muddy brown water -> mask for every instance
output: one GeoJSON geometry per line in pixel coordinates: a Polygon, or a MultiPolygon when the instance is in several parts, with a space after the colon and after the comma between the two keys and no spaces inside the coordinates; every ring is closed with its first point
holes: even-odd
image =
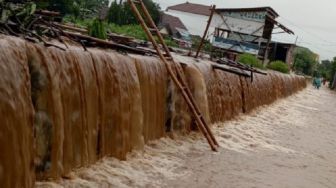
{"type": "Polygon", "coordinates": [[[325,88],[319,91],[309,86],[309,88],[295,95],[271,105],[259,108],[251,113],[227,122],[218,124],[214,128],[216,136],[219,140],[222,149],[217,153],[211,153],[199,134],[192,134],[188,136],[181,136],[174,140],[166,138],[151,142],[146,146],[144,151],[139,151],[130,153],[126,162],[111,158],[107,158],[87,169],[82,169],[75,172],[72,180],[65,180],[55,183],[49,182],[37,183],[36,187],[136,187],[202,187],[221,188],[225,187],[232,188],[266,188],[270,187],[279,188],[318,188],[336,187],[336,144],[336,123],[335,118],[336,94],[325,88]]]}
{"type": "MultiPolygon", "coordinates": [[[[195,127],[192,117],[180,93],[171,81],[164,66],[157,58],[124,54],[109,50],[91,49],[84,51],[82,47],[75,44],[69,44],[70,48],[64,51],[52,47],[48,48],[39,44],[33,44],[14,37],[0,36],[0,117],[2,121],[0,125],[0,186],[5,187],[33,187],[35,181],[58,180],[73,177],[73,170],[87,167],[101,161],[106,157],[114,157],[125,161],[129,152],[133,150],[143,150],[145,144],[168,135],[181,134],[188,135],[195,127]]],[[[192,92],[206,120],[212,124],[225,121],[233,118],[243,112],[249,112],[261,105],[269,104],[280,98],[284,98],[305,88],[306,82],[303,77],[269,72],[268,76],[256,75],[254,82],[225,72],[213,70],[206,60],[196,61],[190,58],[175,54],[177,60],[187,64],[184,70],[192,92]]]]}
{"type": "Polygon", "coordinates": [[[219,154],[190,155],[185,159],[184,167],[188,174],[177,179],[173,180],[163,181],[164,187],[231,187],[247,188],[251,187],[262,188],[272,187],[279,188],[296,188],[300,187],[305,188],[321,188],[336,187],[336,143],[336,120],[335,122],[336,113],[335,109],[336,105],[336,93],[332,92],[325,88],[319,91],[309,86],[308,89],[288,99],[282,100],[271,106],[259,109],[251,114],[230,122],[219,125],[217,134],[221,139],[221,144],[223,147],[219,154]]]}

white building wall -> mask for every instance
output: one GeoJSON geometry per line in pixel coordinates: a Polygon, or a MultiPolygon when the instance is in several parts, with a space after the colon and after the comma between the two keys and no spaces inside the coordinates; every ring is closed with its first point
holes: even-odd
{"type": "MultiPolygon", "coordinates": [[[[179,11],[173,10],[168,9],[166,12],[167,14],[178,17],[184,24],[187,28],[189,32],[193,35],[203,36],[207,23],[209,16],[194,14],[186,12],[179,11]]],[[[236,18],[228,17],[224,17],[230,28],[234,31],[247,34],[250,34],[254,32],[264,25],[264,23],[249,20],[245,20],[236,18]]],[[[215,13],[212,20],[208,33],[208,39],[212,40],[213,35],[216,27],[219,27],[225,29],[230,29],[223,23],[223,19],[219,14],[215,13]]],[[[263,28],[257,32],[253,34],[261,37],[263,32],[263,28]]]]}
{"type": "MultiPolygon", "coordinates": [[[[203,36],[204,32],[206,28],[207,22],[209,18],[208,16],[201,15],[184,12],[173,10],[169,10],[169,8],[166,12],[167,14],[178,17],[183,23],[187,28],[189,32],[193,35],[203,36]]],[[[213,33],[215,29],[214,27],[210,27],[208,33],[212,34],[213,33]]]]}

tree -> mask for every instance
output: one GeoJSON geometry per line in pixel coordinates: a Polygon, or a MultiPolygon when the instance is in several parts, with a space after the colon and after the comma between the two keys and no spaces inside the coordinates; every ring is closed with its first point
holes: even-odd
{"type": "Polygon", "coordinates": [[[109,0],[38,0],[40,1],[36,1],[38,7],[41,8],[45,8],[51,10],[58,11],[65,15],[66,14],[73,15],[77,17],[81,16],[81,14],[86,15],[89,11],[91,16],[91,14],[98,14],[99,10],[104,7],[107,7],[108,5],[109,0]]]}
{"type": "Polygon", "coordinates": [[[330,82],[330,86],[333,90],[334,89],[336,81],[335,79],[336,77],[336,56],[335,58],[334,56],[333,61],[331,61],[330,72],[329,71],[330,82]]]}
{"type": "Polygon", "coordinates": [[[317,65],[317,73],[323,77],[329,80],[333,79],[332,78],[331,74],[332,66],[332,61],[328,60],[323,60],[322,62],[317,65]]]}
{"type": "Polygon", "coordinates": [[[295,51],[294,59],[294,63],[293,67],[296,72],[302,73],[306,75],[311,75],[314,73],[314,69],[315,69],[318,62],[316,60],[316,55],[308,49],[306,48],[298,47],[295,51]]]}
{"type": "Polygon", "coordinates": [[[45,8],[50,10],[57,11],[61,12],[63,14],[67,14],[71,12],[72,12],[72,8],[74,1],[75,0],[41,0],[36,2],[38,7],[41,8],[45,8]]]}
{"type": "MultiPolygon", "coordinates": [[[[108,18],[109,23],[114,23],[118,25],[123,25],[138,24],[138,22],[132,11],[130,6],[129,5],[126,1],[122,1],[114,0],[111,4],[109,11],[108,18]]],[[[158,23],[160,20],[160,6],[156,3],[155,3],[151,0],[143,0],[143,1],[147,8],[155,23],[158,23]]]]}

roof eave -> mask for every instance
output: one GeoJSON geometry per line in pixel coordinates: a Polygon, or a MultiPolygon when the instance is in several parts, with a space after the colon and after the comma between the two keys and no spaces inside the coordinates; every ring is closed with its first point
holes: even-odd
{"type": "Polygon", "coordinates": [[[218,8],[217,7],[216,12],[231,12],[248,11],[252,11],[250,12],[257,11],[265,11],[269,13],[276,18],[277,17],[279,17],[279,15],[273,8],[269,7],[252,7],[250,8],[218,8]]]}

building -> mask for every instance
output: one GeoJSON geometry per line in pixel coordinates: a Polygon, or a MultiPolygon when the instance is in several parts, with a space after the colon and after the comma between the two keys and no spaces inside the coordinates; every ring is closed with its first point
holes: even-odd
{"type": "MultiPolygon", "coordinates": [[[[181,20],[184,24],[189,32],[193,35],[195,35],[202,36],[206,27],[207,23],[208,20],[211,13],[210,6],[185,2],[187,3],[184,3],[168,7],[166,10],[166,13],[173,16],[180,18],[181,20]]],[[[214,31],[214,28],[211,30],[214,31]]]]}
{"type": "MultiPolygon", "coordinates": [[[[276,33],[284,33],[293,34],[295,33],[283,25],[276,21],[276,19],[279,15],[275,10],[270,7],[255,7],[253,8],[215,9],[212,21],[209,28],[208,35],[208,39],[212,37],[212,44],[214,47],[215,54],[220,54],[223,56],[233,56],[233,58],[241,53],[248,53],[256,56],[260,59],[267,61],[269,54],[269,50],[273,32],[276,30],[282,30],[276,33]]],[[[211,6],[196,4],[188,2],[172,6],[167,8],[167,14],[173,15],[180,18],[191,34],[202,36],[206,27],[211,11],[211,6]]]]}
{"type": "Polygon", "coordinates": [[[170,36],[178,43],[180,47],[185,48],[190,48],[192,45],[192,43],[189,31],[179,18],[171,15],[165,14],[164,13],[161,15],[161,19],[159,27],[161,34],[168,36],[170,36]]]}
{"type": "Polygon", "coordinates": [[[294,64],[294,54],[296,46],[295,44],[288,43],[284,43],[272,41],[270,44],[269,49],[269,54],[268,58],[270,61],[274,61],[279,60],[284,62],[291,66],[294,64]]]}
{"type": "Polygon", "coordinates": [[[236,55],[242,53],[248,53],[256,56],[260,59],[267,61],[273,32],[276,29],[280,29],[283,33],[293,34],[295,33],[275,20],[279,15],[275,10],[270,7],[256,7],[254,8],[247,8],[225,9],[216,9],[213,20],[211,24],[215,29],[212,45],[224,53],[230,53],[236,55]]]}

